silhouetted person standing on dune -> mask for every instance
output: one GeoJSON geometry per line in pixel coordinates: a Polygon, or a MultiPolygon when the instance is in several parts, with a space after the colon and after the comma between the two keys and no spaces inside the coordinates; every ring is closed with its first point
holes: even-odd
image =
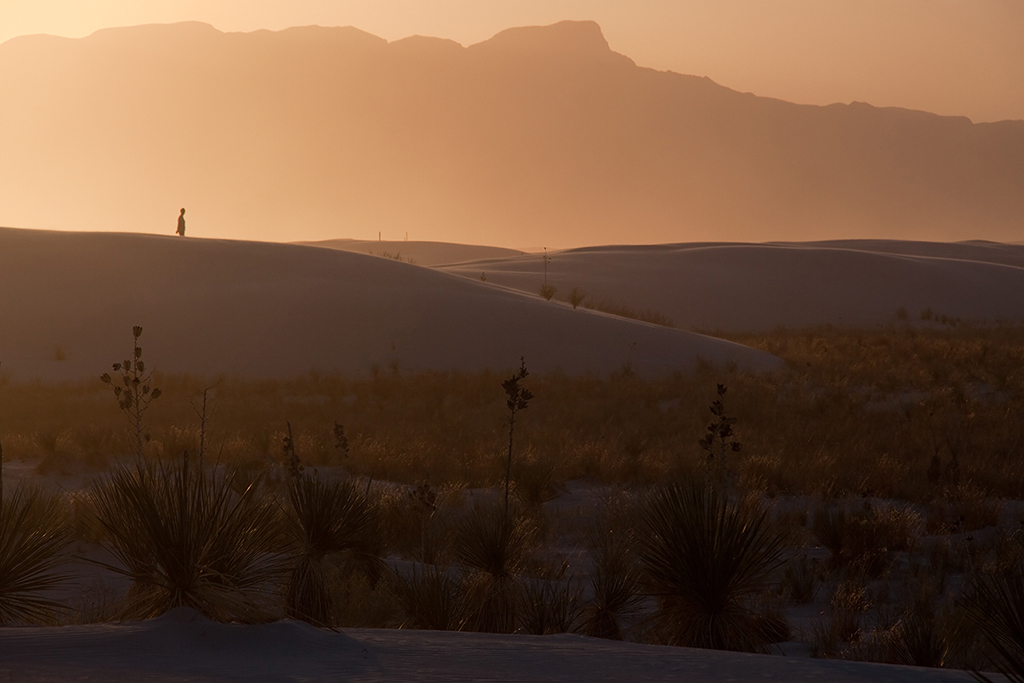
{"type": "Polygon", "coordinates": [[[177,228],[176,233],[178,236],[185,237],[185,221],[184,216],[185,212],[185,208],[182,208],[179,216],[177,222],[177,228]]]}

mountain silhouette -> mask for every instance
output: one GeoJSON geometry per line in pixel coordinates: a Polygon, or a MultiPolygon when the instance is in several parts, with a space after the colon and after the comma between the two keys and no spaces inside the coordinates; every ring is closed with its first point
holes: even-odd
{"type": "Polygon", "coordinates": [[[299,27],[276,32],[224,33],[200,22],[107,29],[80,40],[30,35],[0,44],[0,224],[39,228],[168,232],[180,206],[189,206],[189,235],[258,239],[398,238],[431,239],[523,247],[705,240],[807,240],[857,237],[943,240],[981,238],[1010,241],[1024,238],[1024,121],[975,124],[968,119],[858,103],[811,107],[737,92],[704,78],[642,68],[610,48],[594,22],[564,22],[550,26],[509,29],[468,48],[448,40],[415,36],[390,43],[354,28],[299,27]]]}

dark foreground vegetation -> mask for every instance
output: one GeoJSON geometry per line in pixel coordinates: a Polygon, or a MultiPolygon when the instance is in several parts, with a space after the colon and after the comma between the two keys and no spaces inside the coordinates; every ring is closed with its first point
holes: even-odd
{"type": "Polygon", "coordinates": [[[374,626],[535,633],[573,632],[667,644],[772,652],[785,640],[806,642],[812,654],[933,666],[1004,667],[1021,674],[1024,650],[1024,329],[960,327],[953,329],[810,330],[734,337],[788,360],[787,371],[762,376],[703,366],[692,374],[645,380],[626,371],[605,377],[379,372],[362,380],[312,374],[285,382],[160,376],[142,368],[117,368],[112,381],[55,386],[6,382],[0,388],[0,439],[8,482],[0,522],[0,623],[60,623],[147,617],[186,604],[218,620],[261,621],[286,615],[324,626],[374,626]],[[128,588],[57,600],[53,590],[75,554],[126,578],[128,588]],[[137,399],[110,398],[123,373],[141,373],[137,399]],[[57,493],[31,490],[30,481],[61,484],[57,493]],[[160,387],[159,401],[141,387],[160,387]],[[15,489],[12,470],[25,480],[15,489]]]}

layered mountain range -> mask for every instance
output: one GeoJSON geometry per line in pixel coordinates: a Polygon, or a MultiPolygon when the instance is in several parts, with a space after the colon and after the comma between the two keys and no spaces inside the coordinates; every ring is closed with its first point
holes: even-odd
{"type": "Polygon", "coordinates": [[[391,43],[353,28],[302,27],[276,32],[224,33],[199,22],[107,29],[80,40],[30,35],[0,44],[0,226],[173,233],[179,207],[188,206],[189,234],[271,240],[355,238],[430,239],[521,247],[707,240],[799,240],[863,237],[939,240],[981,238],[1005,241],[1024,239],[1024,121],[976,124],[967,119],[856,103],[809,107],[734,91],[703,78],[643,68],[610,49],[596,23],[564,22],[552,26],[510,29],[469,48],[447,40],[417,36],[391,43]]]}

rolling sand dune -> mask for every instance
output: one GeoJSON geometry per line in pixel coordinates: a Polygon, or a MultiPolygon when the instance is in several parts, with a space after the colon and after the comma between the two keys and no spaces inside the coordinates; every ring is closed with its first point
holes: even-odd
{"type": "Polygon", "coordinates": [[[320,630],[304,624],[286,621],[256,626],[226,625],[210,622],[181,607],[157,619],[137,623],[51,628],[0,628],[0,672],[12,680],[51,681],[100,680],[191,681],[533,681],[575,680],[584,681],[693,681],[697,683],[750,680],[778,683],[827,681],[837,683],[936,683],[973,680],[966,672],[789,657],[779,657],[633,644],[575,636],[516,636],[400,630],[351,629],[343,633],[320,630]]]}
{"type": "MultiPolygon", "coordinates": [[[[637,310],[650,309],[669,316],[679,328],[746,331],[828,324],[860,326],[896,321],[897,308],[905,308],[911,320],[920,320],[920,312],[929,308],[935,313],[971,321],[1024,321],[1024,246],[981,242],[943,243],[865,240],[828,242],[751,244],[727,243],[592,247],[554,253],[548,268],[548,279],[563,297],[575,285],[597,300],[628,306],[637,310]]],[[[485,271],[488,281],[536,294],[543,280],[541,256],[529,255],[450,266],[442,270],[477,279],[485,271]]]]}
{"type": "Polygon", "coordinates": [[[371,255],[384,256],[422,266],[437,266],[485,259],[506,258],[524,255],[522,251],[507,248],[428,241],[376,241],[368,240],[337,239],[311,242],[297,242],[302,245],[321,247],[371,255]]]}
{"type": "Polygon", "coordinates": [[[367,373],[375,366],[383,370],[509,369],[524,355],[531,369],[575,372],[610,372],[628,365],[641,373],[691,368],[699,359],[756,368],[776,367],[777,359],[745,347],[694,334],[637,323],[545,302],[510,290],[395,261],[335,250],[268,243],[185,239],[118,233],[71,233],[0,229],[0,356],[4,372],[18,378],[64,379],[95,375],[130,353],[131,325],[144,326],[143,348],[150,365],[164,371],[255,376],[289,376],[313,370],[367,373]]]}

